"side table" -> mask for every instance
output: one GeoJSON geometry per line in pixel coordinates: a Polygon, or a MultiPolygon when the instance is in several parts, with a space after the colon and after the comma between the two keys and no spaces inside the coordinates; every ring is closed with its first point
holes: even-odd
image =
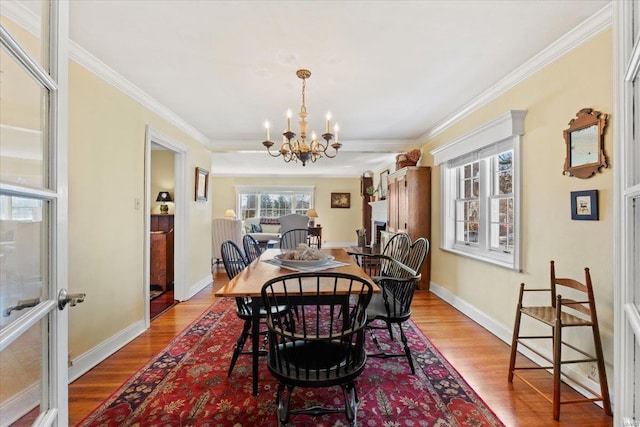
{"type": "MultiPolygon", "coordinates": [[[[318,249],[322,248],[321,247],[322,241],[322,227],[320,226],[315,226],[311,227],[311,225],[308,229],[310,236],[310,243],[315,244],[317,244],[318,249]]],[[[316,245],[311,245],[314,246],[316,245]]]]}

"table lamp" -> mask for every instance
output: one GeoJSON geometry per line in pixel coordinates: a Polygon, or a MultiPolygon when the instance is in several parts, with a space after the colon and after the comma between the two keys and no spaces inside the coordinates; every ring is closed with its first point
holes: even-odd
{"type": "Polygon", "coordinates": [[[225,212],[224,217],[230,219],[236,219],[236,215],[233,209],[227,209],[225,212]]]}
{"type": "MultiPolygon", "coordinates": [[[[156,199],[157,202],[172,202],[171,194],[167,191],[160,191],[156,199]]],[[[168,214],[169,210],[168,205],[165,203],[161,203],[160,208],[160,213],[163,214],[168,214]]]]}
{"type": "Polygon", "coordinates": [[[315,218],[319,217],[317,212],[314,208],[310,208],[307,213],[307,215],[310,219],[309,224],[310,227],[314,227],[315,225],[315,218]]]}

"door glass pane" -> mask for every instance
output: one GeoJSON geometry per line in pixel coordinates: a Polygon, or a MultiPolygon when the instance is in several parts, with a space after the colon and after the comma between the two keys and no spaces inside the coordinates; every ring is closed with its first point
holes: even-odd
{"type": "Polygon", "coordinates": [[[49,1],[45,0],[39,0],[21,1],[13,0],[9,2],[4,1],[1,10],[0,22],[3,27],[8,31],[11,36],[28,54],[31,58],[35,61],[45,70],[49,71],[49,55],[48,51],[49,41],[49,1]]]}
{"type": "MultiPolygon", "coordinates": [[[[627,152],[628,160],[630,165],[628,178],[629,182],[628,186],[632,186],[640,184],[640,171],[637,165],[640,165],[640,140],[640,127],[636,125],[633,134],[634,141],[629,141],[625,146],[627,152]],[[632,166],[636,164],[636,168],[632,166]]],[[[639,76],[636,76],[634,86],[633,84],[634,96],[634,123],[640,123],[640,85],[639,76]]]]}
{"type": "Polygon", "coordinates": [[[22,66],[3,46],[0,52],[0,116],[0,178],[3,182],[39,188],[45,188],[48,184],[48,164],[43,160],[47,151],[48,107],[49,92],[25,70],[22,66]]]}
{"type": "Polygon", "coordinates": [[[47,378],[48,373],[43,362],[49,357],[46,353],[48,337],[47,317],[45,317],[0,352],[0,372],[2,372],[2,379],[0,383],[0,405],[3,409],[2,418],[3,425],[17,425],[24,426],[31,425],[40,412],[49,409],[40,406],[41,396],[47,391],[42,389],[42,383],[41,378],[47,378]]]}
{"type": "Polygon", "coordinates": [[[45,254],[48,243],[44,226],[46,202],[40,200],[14,196],[0,195],[0,309],[2,313],[0,317],[0,330],[27,313],[40,301],[47,299],[48,295],[47,276],[48,266],[45,254]]]}
{"type": "MultiPolygon", "coordinates": [[[[629,226],[632,245],[628,262],[630,267],[629,276],[629,288],[632,293],[630,296],[631,302],[636,305],[636,310],[640,311],[640,260],[638,259],[640,256],[640,197],[636,197],[632,199],[627,207],[631,220],[629,226]]],[[[640,396],[640,337],[634,335],[633,353],[634,365],[627,367],[629,378],[633,378],[633,392],[636,396],[640,396]]],[[[633,406],[630,408],[635,416],[636,420],[640,419],[640,399],[636,399],[631,400],[633,406]]],[[[632,414],[623,414],[627,416],[632,414]]]]}
{"type": "Polygon", "coordinates": [[[629,210],[630,217],[632,218],[632,222],[630,225],[630,229],[633,243],[632,252],[629,262],[632,269],[630,276],[631,289],[634,291],[632,296],[634,304],[638,307],[640,307],[640,259],[638,259],[640,256],[640,197],[635,197],[632,201],[629,210]]]}

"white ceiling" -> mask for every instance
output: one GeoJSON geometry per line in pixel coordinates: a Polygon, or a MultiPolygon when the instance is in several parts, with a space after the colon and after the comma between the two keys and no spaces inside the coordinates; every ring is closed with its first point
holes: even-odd
{"type": "Polygon", "coordinates": [[[425,134],[611,2],[598,0],[442,1],[110,1],[70,1],[70,35],[72,40],[202,133],[213,153],[212,174],[356,176],[392,160],[397,152],[419,145],[425,134]],[[313,72],[307,83],[306,101],[311,129],[323,133],[325,112],[329,111],[339,126],[343,151],[334,159],[322,159],[305,167],[268,157],[261,143],[265,138],[263,123],[267,118],[272,124],[271,139],[279,143],[278,132],[286,126],[286,110],[298,111],[301,104],[301,81],[294,73],[301,67],[313,72]]]}

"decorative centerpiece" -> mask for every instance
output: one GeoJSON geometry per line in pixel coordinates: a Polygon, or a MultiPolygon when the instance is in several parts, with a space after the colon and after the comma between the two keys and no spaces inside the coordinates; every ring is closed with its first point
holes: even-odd
{"type": "Polygon", "coordinates": [[[396,169],[400,169],[409,166],[415,166],[421,157],[421,153],[420,149],[413,149],[409,151],[409,152],[397,155],[396,158],[396,169]]]}

